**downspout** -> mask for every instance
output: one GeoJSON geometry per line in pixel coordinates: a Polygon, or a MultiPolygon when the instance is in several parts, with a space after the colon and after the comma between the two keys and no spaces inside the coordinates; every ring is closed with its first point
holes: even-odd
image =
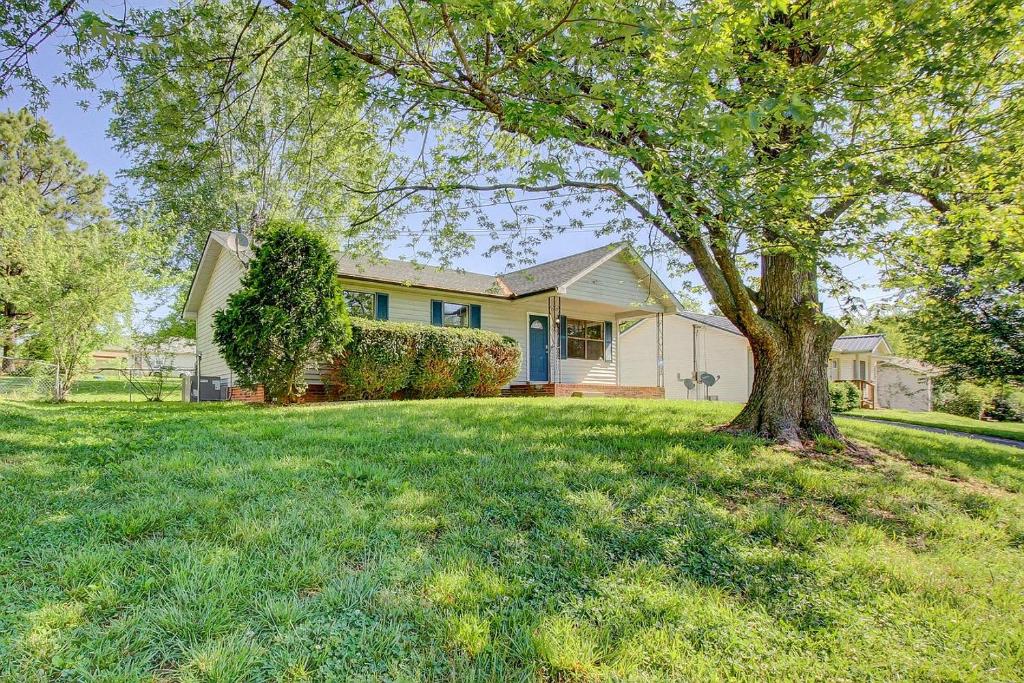
{"type": "Polygon", "coordinates": [[[700,400],[700,383],[698,380],[698,371],[697,367],[698,355],[697,345],[698,341],[698,326],[694,323],[693,328],[692,355],[692,378],[695,384],[695,400],[700,400]]]}

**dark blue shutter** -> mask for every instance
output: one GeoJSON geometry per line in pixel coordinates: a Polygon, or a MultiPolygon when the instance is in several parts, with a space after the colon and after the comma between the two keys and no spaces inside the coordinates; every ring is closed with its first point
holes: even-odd
{"type": "Polygon", "coordinates": [[[604,340],[605,344],[604,351],[604,361],[610,361],[612,360],[613,324],[609,321],[604,321],[604,340]]]}
{"type": "Polygon", "coordinates": [[[443,326],[443,314],[442,301],[438,300],[431,300],[431,324],[435,326],[443,326]]]}
{"type": "Polygon", "coordinates": [[[476,329],[481,329],[481,306],[476,304],[470,304],[470,327],[476,329]]]}
{"type": "Polygon", "coordinates": [[[376,293],[376,320],[389,320],[389,295],[385,293],[376,293]]]}
{"type": "Polygon", "coordinates": [[[563,359],[567,358],[567,333],[566,316],[559,316],[558,326],[559,346],[559,357],[563,359]]]}

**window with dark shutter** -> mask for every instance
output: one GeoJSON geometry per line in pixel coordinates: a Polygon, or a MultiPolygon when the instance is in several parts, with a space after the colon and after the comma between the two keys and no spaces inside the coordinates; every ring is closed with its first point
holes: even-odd
{"type": "Polygon", "coordinates": [[[373,319],[376,317],[377,297],[374,293],[350,290],[343,290],[343,296],[350,316],[364,318],[373,319]]]}
{"type": "Polygon", "coordinates": [[[611,341],[605,334],[609,326],[603,321],[595,321],[567,318],[565,324],[566,348],[566,357],[571,359],[606,360],[606,340],[611,341]]]}
{"type": "Polygon", "coordinates": [[[480,307],[476,305],[463,304],[437,300],[431,300],[431,324],[436,326],[455,327],[480,327],[480,307]]]}

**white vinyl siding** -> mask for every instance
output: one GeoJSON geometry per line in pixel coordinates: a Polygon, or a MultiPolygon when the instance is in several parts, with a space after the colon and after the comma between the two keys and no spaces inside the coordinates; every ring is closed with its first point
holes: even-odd
{"type": "MultiPolygon", "coordinates": [[[[512,382],[528,382],[528,314],[547,315],[549,292],[514,300],[363,281],[355,278],[339,278],[341,287],[346,290],[389,294],[388,320],[431,325],[431,300],[438,300],[477,305],[481,306],[481,328],[516,339],[522,349],[523,361],[518,375],[512,382]]],[[[599,322],[614,321],[614,310],[641,309],[653,311],[661,310],[657,304],[643,304],[648,298],[648,283],[643,282],[636,269],[617,256],[582,277],[561,295],[561,316],[599,322]]],[[[197,351],[203,354],[202,374],[224,377],[233,384],[234,377],[213,343],[213,313],[226,305],[228,295],[239,288],[244,266],[234,253],[222,249],[216,258],[208,284],[197,314],[197,351]]],[[[648,381],[625,381],[616,368],[618,353],[618,334],[613,331],[610,357],[599,360],[549,358],[552,373],[560,363],[561,374],[551,380],[574,384],[637,385],[654,386],[654,376],[648,381]]],[[[320,383],[319,370],[314,363],[306,372],[307,382],[320,383]]],[[[650,351],[652,373],[655,366],[653,346],[650,351]]]]}
{"type": "Polygon", "coordinates": [[[658,304],[649,302],[656,287],[648,278],[640,276],[638,270],[626,262],[621,255],[613,258],[581,277],[567,288],[565,297],[609,304],[623,309],[640,308],[654,312],[662,310],[658,304]]]}
{"type": "MultiPolygon", "coordinates": [[[[680,316],[666,315],[664,321],[664,370],[666,399],[705,399],[708,395],[722,401],[744,402],[748,399],[753,377],[753,361],[745,338],[707,325],[701,325],[680,316]],[[718,378],[710,388],[700,384],[689,390],[683,380],[692,379],[695,373],[707,372],[718,378]]],[[[653,318],[647,318],[620,336],[621,359],[620,385],[654,386],[657,380],[656,323],[653,318]]]]}
{"type": "Polygon", "coordinates": [[[870,353],[840,354],[833,353],[830,357],[830,372],[829,377],[834,381],[865,380],[875,382],[876,362],[881,357],[870,353]],[[837,372],[833,373],[831,363],[835,361],[837,372]],[[860,363],[864,362],[864,371],[862,376],[860,363]]]}
{"type": "Polygon", "coordinates": [[[747,340],[743,337],[705,325],[698,335],[698,363],[701,370],[706,371],[718,378],[714,385],[707,389],[707,394],[723,401],[747,401],[753,382],[753,361],[747,340]]]}
{"type": "Polygon", "coordinates": [[[213,339],[213,316],[215,312],[224,308],[229,295],[239,288],[243,269],[241,261],[232,253],[221,249],[218,255],[206,290],[199,306],[197,318],[197,352],[202,355],[201,372],[203,376],[217,376],[231,380],[231,372],[221,355],[217,346],[213,339]]]}
{"type": "Polygon", "coordinates": [[[879,408],[898,409],[922,412],[926,412],[932,410],[932,381],[927,375],[908,369],[892,365],[880,364],[877,369],[877,384],[876,401],[879,408]]]}

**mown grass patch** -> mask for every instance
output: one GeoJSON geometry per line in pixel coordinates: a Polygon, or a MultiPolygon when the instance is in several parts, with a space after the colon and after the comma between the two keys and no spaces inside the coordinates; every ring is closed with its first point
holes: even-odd
{"type": "Polygon", "coordinates": [[[69,396],[70,402],[144,402],[149,397],[160,396],[162,402],[180,402],[182,381],[181,377],[171,377],[161,380],[150,378],[136,378],[131,382],[121,377],[97,379],[93,377],[84,377],[76,381],[69,396]]]}
{"type": "Polygon", "coordinates": [[[132,404],[0,405],[0,676],[16,680],[423,680],[802,678],[1019,679],[1024,638],[1024,462],[1018,452],[927,434],[929,441],[908,441],[895,429],[846,420],[843,427],[855,437],[906,454],[866,465],[831,456],[805,457],[708,431],[736,407],[706,403],[593,400],[499,399],[306,406],[284,410],[244,405],[132,404]]]}
{"type": "Polygon", "coordinates": [[[968,433],[994,436],[1024,441],[1024,423],[1016,422],[990,422],[938,412],[919,412],[891,409],[857,409],[849,412],[853,415],[859,415],[864,417],[894,421],[968,433]]]}

